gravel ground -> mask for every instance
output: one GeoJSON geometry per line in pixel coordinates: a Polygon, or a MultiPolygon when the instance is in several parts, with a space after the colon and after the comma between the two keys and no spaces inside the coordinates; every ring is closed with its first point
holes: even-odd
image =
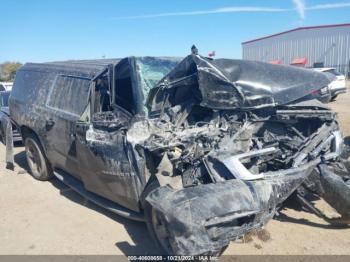
{"type": "MultiPolygon", "coordinates": [[[[55,179],[49,182],[40,182],[33,179],[27,172],[24,150],[23,146],[16,146],[15,151],[15,170],[11,171],[4,169],[5,147],[0,144],[0,254],[115,254],[130,255],[155,253],[156,249],[143,223],[129,221],[102,209],[91,203],[87,202],[80,196],[55,179]]],[[[327,223],[313,214],[303,211],[296,205],[290,204],[282,209],[280,216],[269,223],[264,231],[247,237],[244,243],[232,243],[224,254],[304,254],[350,254],[350,228],[337,228],[327,223]]],[[[337,112],[345,136],[350,136],[350,119],[349,115],[350,91],[346,94],[341,96],[336,101],[331,103],[330,107],[337,112]]],[[[331,215],[332,211],[323,201],[316,201],[318,207],[328,210],[331,215]]]]}

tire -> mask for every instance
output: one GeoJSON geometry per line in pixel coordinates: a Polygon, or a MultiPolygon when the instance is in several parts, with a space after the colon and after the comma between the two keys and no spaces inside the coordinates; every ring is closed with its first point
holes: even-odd
{"type": "Polygon", "coordinates": [[[53,177],[53,173],[50,165],[48,161],[45,156],[43,149],[39,141],[35,135],[33,134],[29,134],[29,135],[25,137],[25,145],[26,157],[27,161],[30,171],[31,175],[36,179],[41,181],[45,181],[49,180],[53,177]]]}
{"type": "Polygon", "coordinates": [[[148,184],[143,192],[142,203],[146,220],[146,224],[149,232],[156,245],[161,252],[161,254],[156,255],[174,255],[173,247],[172,249],[169,239],[167,237],[167,231],[164,225],[164,219],[162,215],[156,210],[145,200],[148,194],[155,189],[159,187],[159,183],[156,179],[152,179],[148,184]]]}
{"type": "Polygon", "coordinates": [[[0,142],[4,144],[6,147],[6,140],[3,133],[1,124],[0,126],[0,142]]]}
{"type": "Polygon", "coordinates": [[[2,124],[0,124],[0,142],[2,142],[6,147],[6,135],[5,135],[6,133],[3,128],[2,124]]]}
{"type": "MultiPolygon", "coordinates": [[[[145,199],[149,193],[150,193],[155,189],[159,187],[159,182],[154,178],[152,182],[151,180],[146,187],[143,193],[142,203],[146,220],[147,227],[150,234],[152,238],[161,252],[160,256],[161,255],[165,256],[168,255],[184,255],[182,254],[175,254],[175,253],[170,243],[169,233],[163,225],[165,220],[162,214],[153,208],[145,199]]],[[[217,256],[221,256],[228,246],[225,246],[218,250],[209,251],[206,253],[200,255],[217,256]]]]}

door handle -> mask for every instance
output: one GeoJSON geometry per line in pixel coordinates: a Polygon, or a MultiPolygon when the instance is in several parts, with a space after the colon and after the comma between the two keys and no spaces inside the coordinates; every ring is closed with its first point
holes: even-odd
{"type": "Polygon", "coordinates": [[[55,122],[54,120],[50,118],[51,119],[46,120],[46,124],[45,125],[47,129],[50,129],[54,126],[55,122]]]}

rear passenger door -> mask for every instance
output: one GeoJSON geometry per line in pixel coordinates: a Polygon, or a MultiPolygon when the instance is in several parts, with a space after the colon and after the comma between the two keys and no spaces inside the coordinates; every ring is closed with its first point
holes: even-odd
{"type": "Polygon", "coordinates": [[[79,178],[79,171],[77,159],[75,129],[75,125],[86,107],[88,103],[91,79],[85,77],[61,74],[58,74],[51,88],[46,105],[48,109],[45,125],[46,130],[47,144],[49,146],[48,155],[49,158],[54,167],[64,170],[74,176],[79,178]]]}

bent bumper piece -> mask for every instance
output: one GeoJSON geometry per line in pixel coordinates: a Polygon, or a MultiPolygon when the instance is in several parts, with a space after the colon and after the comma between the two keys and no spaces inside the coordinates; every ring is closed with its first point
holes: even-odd
{"type": "Polygon", "coordinates": [[[304,180],[318,163],[318,160],[298,168],[294,168],[292,173],[289,169],[288,174],[276,174],[277,172],[270,174],[265,174],[265,179],[250,181],[244,181],[235,179],[213,184],[200,185],[195,187],[176,190],[168,186],[159,187],[150,193],[146,199],[155,209],[163,214],[166,220],[168,232],[171,244],[176,254],[187,255],[195,255],[202,254],[211,250],[217,250],[229,244],[230,241],[238,238],[255,229],[262,228],[274,215],[276,210],[276,206],[284,201],[304,180]]]}

